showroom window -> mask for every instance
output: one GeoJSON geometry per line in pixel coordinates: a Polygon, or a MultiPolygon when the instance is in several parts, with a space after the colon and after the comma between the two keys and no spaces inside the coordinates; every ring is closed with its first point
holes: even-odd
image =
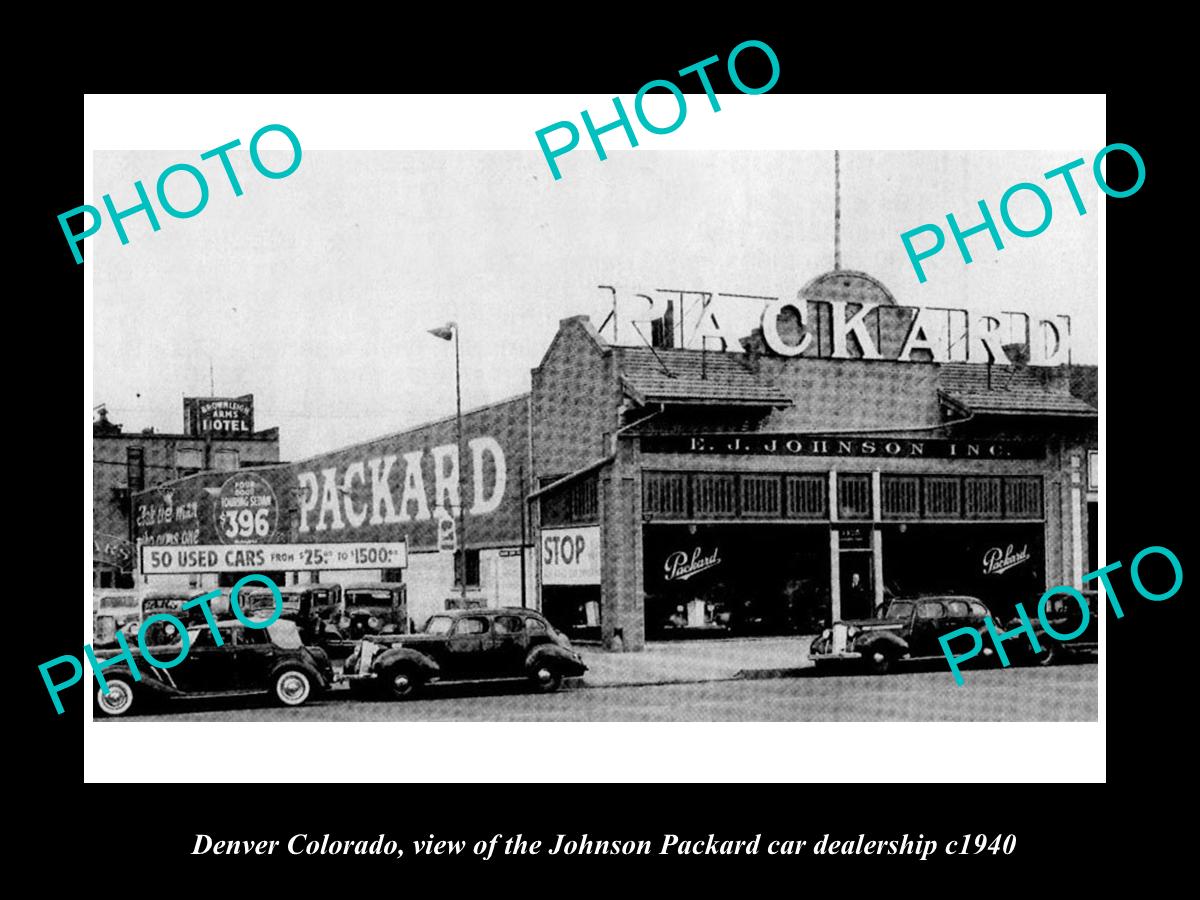
{"type": "Polygon", "coordinates": [[[838,511],[840,519],[868,519],[872,517],[871,498],[871,475],[838,475],[838,511]]]}
{"type": "Polygon", "coordinates": [[[736,476],[725,474],[699,474],[694,476],[695,504],[695,512],[697,516],[710,516],[714,517],[733,516],[737,515],[737,491],[736,476]]]}
{"type": "Polygon", "coordinates": [[[825,475],[802,475],[798,476],[787,476],[785,480],[787,505],[786,516],[793,518],[826,518],[828,514],[828,481],[825,475]]]}
{"type": "Polygon", "coordinates": [[[966,477],[964,481],[964,505],[966,518],[998,518],[1002,515],[1001,504],[1001,479],[997,477],[966,477]]]}
{"type": "Polygon", "coordinates": [[[781,480],[779,476],[771,475],[742,475],[742,513],[747,516],[779,516],[781,512],[781,480]]]}
{"type": "Polygon", "coordinates": [[[882,512],[884,516],[895,517],[918,517],[920,513],[920,478],[916,476],[883,476],[881,480],[882,500],[882,512]]]}
{"type": "Polygon", "coordinates": [[[644,476],[644,513],[663,517],[684,518],[688,515],[687,490],[687,475],[679,473],[646,472],[644,476]]]}
{"type": "Polygon", "coordinates": [[[958,478],[952,477],[925,477],[924,482],[924,504],[926,516],[931,518],[944,517],[958,517],[960,513],[960,482],[958,478]]]}
{"type": "Polygon", "coordinates": [[[1037,477],[1010,477],[1005,479],[1004,492],[1004,501],[1007,518],[1041,518],[1043,514],[1042,503],[1042,486],[1041,479],[1037,477]]]}

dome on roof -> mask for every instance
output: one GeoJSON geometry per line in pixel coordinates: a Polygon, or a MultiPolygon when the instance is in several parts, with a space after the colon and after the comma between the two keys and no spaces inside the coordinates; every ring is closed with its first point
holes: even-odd
{"type": "Polygon", "coordinates": [[[813,279],[800,289],[799,296],[809,300],[846,301],[857,303],[871,303],[883,305],[896,305],[896,301],[888,289],[879,281],[863,272],[851,270],[831,270],[813,279]]]}

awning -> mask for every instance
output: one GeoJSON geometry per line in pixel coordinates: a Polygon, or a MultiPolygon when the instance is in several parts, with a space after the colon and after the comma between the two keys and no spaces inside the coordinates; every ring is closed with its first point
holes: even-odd
{"type": "Polygon", "coordinates": [[[1070,393],[1070,382],[1057,371],[1033,368],[1018,369],[1006,366],[992,366],[990,376],[985,365],[953,364],[940,367],[938,381],[938,397],[959,413],[981,415],[1010,415],[1095,418],[1098,414],[1096,408],[1070,393]]]}
{"type": "Polygon", "coordinates": [[[755,374],[734,353],[657,349],[633,347],[617,349],[621,383],[628,394],[640,404],[653,403],[673,405],[716,405],[779,408],[792,406],[793,400],[775,385],[755,374]]]}

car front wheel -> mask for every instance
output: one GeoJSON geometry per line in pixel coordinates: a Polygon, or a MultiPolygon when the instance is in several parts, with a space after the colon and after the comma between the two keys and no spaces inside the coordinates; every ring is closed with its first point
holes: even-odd
{"type": "Polygon", "coordinates": [[[96,709],[105,716],[114,717],[128,714],[133,705],[134,699],[134,691],[131,683],[123,677],[114,676],[106,679],[109,689],[107,695],[103,690],[98,688],[96,696],[96,709]]]}
{"type": "Polygon", "coordinates": [[[890,671],[893,662],[892,657],[887,651],[881,648],[870,648],[865,652],[864,657],[868,670],[873,674],[881,675],[886,674],[890,671]]]}
{"type": "Polygon", "coordinates": [[[384,690],[392,699],[401,700],[411,699],[419,693],[423,685],[422,679],[412,669],[405,667],[396,667],[385,671],[381,676],[384,690]]]}
{"type": "Polygon", "coordinates": [[[1058,659],[1058,654],[1052,645],[1045,643],[1041,645],[1041,651],[1033,654],[1033,659],[1036,664],[1040,666],[1049,666],[1055,664],[1058,659]]]}
{"type": "Polygon", "coordinates": [[[544,693],[552,693],[560,690],[563,680],[562,673],[556,669],[546,665],[542,665],[534,669],[531,676],[531,680],[538,691],[544,693]]]}
{"type": "Polygon", "coordinates": [[[301,670],[290,669],[279,673],[276,677],[274,684],[274,696],[281,705],[294,707],[299,706],[306,702],[313,692],[312,681],[309,675],[301,670]]]}

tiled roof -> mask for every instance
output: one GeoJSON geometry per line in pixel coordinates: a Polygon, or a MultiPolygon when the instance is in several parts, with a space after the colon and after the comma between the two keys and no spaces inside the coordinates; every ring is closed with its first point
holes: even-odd
{"type": "Polygon", "coordinates": [[[774,384],[750,372],[735,353],[659,349],[655,352],[641,347],[616,347],[618,368],[625,388],[642,402],[714,404],[790,407],[792,399],[774,384]]]}
{"type": "Polygon", "coordinates": [[[987,366],[974,364],[950,364],[940,367],[938,381],[939,394],[962,408],[975,413],[1004,415],[1097,416],[1097,409],[1069,393],[1069,382],[1056,371],[1032,367],[1020,369],[1003,366],[992,366],[989,388],[987,366]]]}

